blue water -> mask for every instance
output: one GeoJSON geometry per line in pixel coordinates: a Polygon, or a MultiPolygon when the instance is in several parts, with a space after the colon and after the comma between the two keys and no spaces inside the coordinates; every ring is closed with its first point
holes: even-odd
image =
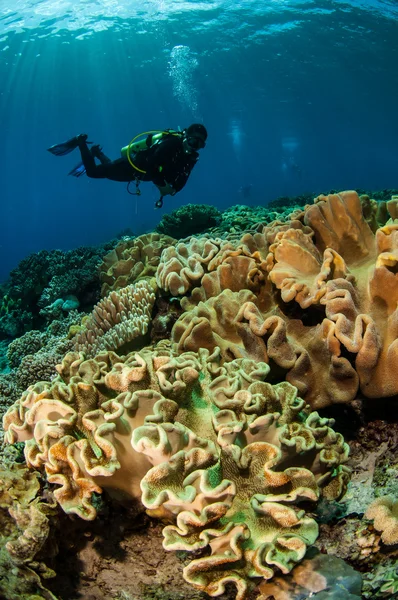
{"type": "Polygon", "coordinates": [[[0,195],[0,281],[28,254],[42,249],[65,249],[104,242],[128,227],[137,235],[155,226],[163,214],[188,202],[213,204],[221,210],[236,203],[263,204],[279,196],[351,188],[377,189],[398,187],[398,5],[391,1],[318,2],[291,0],[126,1],[10,0],[0,2],[0,195]],[[168,197],[161,212],[152,208],[159,195],[151,183],[142,184],[140,199],[126,194],[125,184],[67,176],[68,171],[79,161],[78,151],[65,157],[53,157],[45,148],[83,131],[113,159],[137,133],[150,129],[184,127],[196,121],[205,123],[209,133],[208,143],[184,190],[173,198],[168,197]],[[248,195],[241,190],[250,186],[248,195]]]}

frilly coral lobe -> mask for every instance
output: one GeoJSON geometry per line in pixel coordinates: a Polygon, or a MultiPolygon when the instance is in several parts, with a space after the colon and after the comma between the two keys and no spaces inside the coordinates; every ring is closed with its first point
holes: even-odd
{"type": "Polygon", "coordinates": [[[221,365],[219,351],[177,354],[166,350],[143,350],[121,357],[109,352],[100,354],[94,359],[85,360],[82,354],[68,354],[59,368],[60,375],[51,383],[41,383],[31,387],[5,416],[4,423],[8,443],[24,439],[26,462],[31,467],[45,469],[49,481],[58,485],[55,495],[64,510],[88,519],[96,517],[91,493],[106,490],[117,497],[140,499],[150,514],[175,522],[164,529],[164,548],[192,551],[208,548],[211,555],[193,560],[184,571],[184,577],[195,586],[212,595],[220,594],[228,581],[234,581],[241,598],[253,577],[271,578],[276,569],[287,572],[304,556],[306,549],[317,537],[317,523],[298,507],[302,500],[314,502],[322,495],[337,497],[343,493],[349,473],[344,464],[349,450],[341,437],[331,429],[332,421],[320,418],[297,395],[295,388],[286,382],[273,386],[265,381],[270,366],[243,358],[221,365]]]}

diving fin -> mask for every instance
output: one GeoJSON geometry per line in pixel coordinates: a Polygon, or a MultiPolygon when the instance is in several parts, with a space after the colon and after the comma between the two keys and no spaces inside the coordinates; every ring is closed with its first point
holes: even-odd
{"type": "Polygon", "coordinates": [[[68,154],[78,147],[79,141],[77,136],[76,136],[62,143],[54,145],[47,149],[51,153],[57,156],[63,156],[68,154]]]}
{"type": "Polygon", "coordinates": [[[77,178],[85,174],[86,172],[86,170],[84,164],[81,162],[73,168],[68,174],[69,175],[71,175],[77,178]]]}

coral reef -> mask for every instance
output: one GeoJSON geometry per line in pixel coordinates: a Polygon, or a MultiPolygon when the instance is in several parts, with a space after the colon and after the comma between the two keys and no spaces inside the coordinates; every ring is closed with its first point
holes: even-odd
{"type": "MultiPolygon", "coordinates": [[[[270,205],[253,207],[244,205],[235,205],[226,209],[221,215],[221,220],[219,224],[210,228],[203,232],[214,237],[226,238],[231,239],[232,236],[250,231],[254,232],[259,226],[270,223],[277,220],[286,220],[294,210],[301,210],[305,203],[295,198],[291,204],[270,206],[270,205]]],[[[312,202],[313,197],[307,200],[312,202]]]]}
{"type": "Polygon", "coordinates": [[[179,239],[196,234],[215,226],[221,221],[222,215],[214,206],[203,204],[188,204],[163,216],[156,228],[157,232],[179,239]]]}
{"type": "Polygon", "coordinates": [[[161,254],[163,249],[173,244],[175,240],[168,236],[157,233],[150,233],[132,239],[130,238],[122,239],[112,251],[106,254],[100,267],[100,278],[102,285],[101,293],[103,297],[111,291],[117,290],[135,282],[142,278],[151,277],[155,275],[161,254]]]}
{"type": "Polygon", "coordinates": [[[227,345],[223,358],[243,356],[274,362],[284,371],[286,379],[299,389],[299,393],[316,409],[335,403],[347,403],[355,399],[359,388],[364,396],[372,398],[392,396],[398,393],[398,380],[393,366],[396,360],[397,287],[394,261],[398,258],[398,224],[391,221],[373,234],[362,215],[360,200],[356,192],[344,192],[340,194],[317,198],[314,204],[285,224],[273,223],[253,236],[251,244],[227,242],[202,238],[179,244],[163,252],[156,276],[160,288],[174,295],[185,294],[195,286],[191,301],[183,301],[182,305],[186,310],[174,327],[171,337],[181,350],[195,350],[203,346],[210,349],[218,345],[227,345]],[[216,272],[236,255],[244,255],[256,262],[249,268],[248,277],[238,280],[243,270],[231,267],[228,284],[224,272],[216,272]],[[211,286],[204,278],[211,274],[211,286]]]}
{"type": "Polygon", "coordinates": [[[96,359],[86,360],[80,354],[68,354],[58,368],[60,375],[51,383],[39,383],[29,389],[4,417],[7,442],[25,441],[25,456],[28,465],[35,468],[45,467],[49,482],[61,486],[53,493],[64,510],[88,519],[96,517],[91,495],[105,489],[113,495],[141,499],[149,514],[176,522],[164,528],[164,548],[194,552],[208,548],[211,553],[193,560],[184,570],[185,580],[211,595],[220,595],[229,581],[235,583],[238,598],[243,599],[252,577],[271,578],[276,571],[288,572],[305,555],[306,547],[316,541],[318,526],[299,506],[302,502],[316,502],[320,496],[337,499],[344,493],[349,475],[346,466],[348,448],[342,437],[331,429],[333,422],[311,411],[286,381],[274,386],[264,381],[269,371],[267,364],[242,359],[220,366],[218,352],[183,353],[178,355],[163,349],[128,354],[124,359],[111,352],[98,355],[96,359]]]}
{"type": "MultiPolygon", "coordinates": [[[[93,295],[75,291],[56,297],[57,275],[49,266],[51,278],[40,282],[40,260],[31,267],[44,307],[12,296],[2,287],[0,317],[8,328],[24,308],[50,324],[46,330],[32,331],[9,344],[7,356],[11,371],[0,376],[1,411],[7,411],[4,417],[5,441],[18,451],[23,443],[26,466],[46,472],[46,497],[54,496],[79,535],[79,521],[94,531],[95,515],[111,530],[116,511],[146,511],[145,519],[162,519],[165,550],[177,550],[186,583],[196,588],[195,597],[215,596],[287,600],[309,597],[358,599],[361,579],[341,561],[368,572],[381,562],[389,567],[389,580],[381,584],[378,570],[366,575],[365,597],[386,598],[396,586],[393,564],[397,540],[397,433],[394,404],[398,391],[397,363],[398,283],[398,199],[349,191],[276,203],[274,208],[236,206],[221,214],[221,221],[202,234],[179,240],[156,233],[122,240],[103,260],[99,275],[104,296],[88,317],[75,312],[72,307],[84,308],[83,298],[98,299],[99,285],[93,295]],[[306,554],[314,543],[322,553],[336,554],[340,560],[306,554]],[[350,439],[351,460],[342,433],[350,439]],[[353,467],[352,481],[345,495],[350,472],[353,467]]],[[[28,556],[29,569],[39,559],[49,534],[41,515],[26,507],[7,513],[10,541],[20,539],[22,530],[40,522],[42,549],[28,556]]],[[[154,583],[144,578],[148,594],[163,594],[168,580],[159,576],[154,583]]],[[[24,486],[14,479],[6,489],[24,486]]],[[[112,586],[106,587],[109,598],[116,595],[112,586]]],[[[95,555],[93,546],[80,552],[95,555]]]]}
{"type": "Polygon", "coordinates": [[[152,285],[143,279],[134,285],[130,285],[118,291],[113,291],[96,305],[91,316],[85,323],[84,330],[77,335],[72,342],[77,350],[82,350],[88,355],[94,356],[101,351],[109,349],[115,350],[138,338],[143,336],[147,333],[155,300],[155,295],[152,285]]]}
{"type": "Polygon", "coordinates": [[[48,342],[49,335],[36,330],[32,330],[9,343],[7,350],[7,357],[8,363],[11,369],[19,368],[18,367],[25,356],[34,354],[43,348],[48,342]]]}
{"type": "Polygon", "coordinates": [[[395,561],[390,561],[378,566],[374,572],[365,576],[363,590],[363,597],[370,600],[382,599],[389,600],[396,599],[398,592],[398,563],[395,561]]]}
{"type": "Polygon", "coordinates": [[[104,254],[115,246],[116,240],[102,246],[94,247],[82,247],[68,251],[55,250],[49,251],[44,250],[29,256],[21,261],[17,268],[11,271],[9,279],[2,287],[0,291],[0,337],[16,337],[31,329],[38,329],[47,324],[49,320],[65,315],[78,306],[84,310],[92,307],[99,298],[99,291],[100,285],[98,268],[104,254]],[[75,298],[73,306],[70,301],[71,296],[75,298]]]}
{"type": "Polygon", "coordinates": [[[388,545],[393,545],[398,544],[398,499],[391,496],[384,496],[376,499],[368,508],[365,514],[365,517],[374,521],[374,526],[377,531],[381,532],[381,538],[384,543],[388,545]]]}
{"type": "Polygon", "coordinates": [[[0,338],[12,338],[32,328],[33,327],[34,317],[31,312],[22,308],[22,301],[18,298],[11,298],[3,289],[0,294],[0,338]]]}
{"type": "Polygon", "coordinates": [[[40,485],[37,473],[17,464],[6,465],[0,462],[0,597],[10,600],[31,600],[35,598],[42,598],[46,600],[56,600],[55,596],[43,586],[42,579],[54,577],[55,573],[39,558],[49,536],[50,530],[49,515],[54,514],[54,507],[41,501],[38,496],[40,485]]]}

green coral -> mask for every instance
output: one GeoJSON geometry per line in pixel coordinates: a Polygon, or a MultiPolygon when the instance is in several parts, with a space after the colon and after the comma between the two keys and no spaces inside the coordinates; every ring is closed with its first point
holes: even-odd
{"type": "Polygon", "coordinates": [[[164,215],[156,228],[156,231],[173,237],[179,239],[195,234],[200,233],[211,227],[215,226],[221,221],[221,213],[214,206],[203,204],[193,205],[195,204],[188,204],[168,214],[164,215]]]}
{"type": "Polygon", "coordinates": [[[90,520],[97,514],[92,495],[106,489],[115,489],[126,497],[140,498],[149,515],[164,518],[170,523],[163,530],[165,549],[195,552],[195,557],[184,569],[184,579],[197,589],[212,596],[219,595],[230,582],[236,586],[236,600],[243,600],[256,578],[270,579],[277,572],[287,573],[301,560],[318,535],[317,522],[305,512],[307,505],[316,503],[320,497],[337,498],[344,493],[349,475],[346,466],[348,447],[341,435],[332,430],[333,421],[319,416],[297,394],[297,390],[286,381],[273,385],[265,381],[270,369],[266,363],[242,358],[221,365],[219,349],[177,354],[161,348],[119,356],[111,351],[86,361],[83,354],[69,353],[58,368],[59,375],[51,382],[40,382],[31,387],[3,418],[8,444],[24,439],[27,464],[36,468],[45,467],[49,482],[60,485],[53,494],[64,510],[90,520]],[[41,432],[35,439],[32,431],[41,432]]]}
{"type": "Polygon", "coordinates": [[[280,207],[279,206],[273,207],[269,205],[263,206],[257,206],[235,205],[222,212],[221,221],[217,227],[213,227],[210,231],[212,236],[223,237],[227,234],[236,234],[255,229],[260,224],[268,224],[276,220],[285,221],[289,219],[289,215],[295,210],[302,209],[303,205],[297,203],[288,206],[280,207]]]}
{"type": "Polygon", "coordinates": [[[364,598],[372,600],[375,599],[390,599],[398,597],[398,561],[392,562],[379,565],[375,571],[364,576],[364,584],[362,592],[364,598]]]}

